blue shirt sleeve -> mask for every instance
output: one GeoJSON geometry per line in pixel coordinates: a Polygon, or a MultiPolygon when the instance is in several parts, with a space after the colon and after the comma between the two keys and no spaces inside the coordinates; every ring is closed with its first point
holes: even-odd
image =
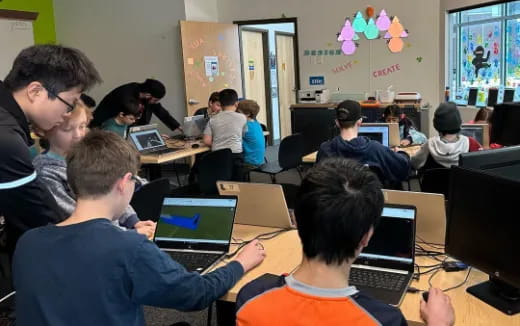
{"type": "Polygon", "coordinates": [[[191,311],[204,309],[227,292],[243,275],[244,271],[240,263],[232,262],[225,266],[205,275],[201,275],[195,272],[189,273],[183,266],[176,262],[163,252],[152,242],[145,240],[136,252],[131,268],[130,275],[133,288],[132,293],[132,299],[136,304],[156,306],[166,308],[172,308],[182,311],[191,311]]]}

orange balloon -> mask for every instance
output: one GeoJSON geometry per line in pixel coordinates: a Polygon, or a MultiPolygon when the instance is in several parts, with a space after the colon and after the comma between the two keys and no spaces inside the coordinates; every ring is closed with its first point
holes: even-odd
{"type": "Polygon", "coordinates": [[[368,18],[370,18],[374,16],[374,11],[375,13],[374,7],[370,6],[369,5],[366,9],[366,14],[368,18]]]}

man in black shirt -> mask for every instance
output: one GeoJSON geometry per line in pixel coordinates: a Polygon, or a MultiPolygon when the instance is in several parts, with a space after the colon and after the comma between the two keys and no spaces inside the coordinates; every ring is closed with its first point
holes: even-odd
{"type": "Polygon", "coordinates": [[[30,135],[29,123],[42,130],[48,130],[63,122],[65,116],[72,111],[82,92],[102,80],[91,61],[82,53],[75,49],[54,45],[37,45],[25,49],[17,56],[9,73],[0,85],[0,158],[0,211],[4,216],[6,221],[8,250],[11,255],[18,239],[26,230],[54,222],[63,218],[58,215],[53,197],[37,177],[28,148],[34,143],[30,135]]]}
{"type": "Polygon", "coordinates": [[[179,129],[180,125],[159,102],[165,96],[166,92],[164,85],[160,81],[152,79],[147,79],[144,83],[133,82],[122,85],[113,90],[102,99],[94,113],[94,118],[90,126],[93,127],[100,127],[103,122],[115,116],[120,112],[124,102],[129,98],[137,99],[142,104],[141,113],[141,117],[137,120],[136,125],[146,125],[150,123],[152,114],[155,114],[167,127],[173,131],[179,129]]]}

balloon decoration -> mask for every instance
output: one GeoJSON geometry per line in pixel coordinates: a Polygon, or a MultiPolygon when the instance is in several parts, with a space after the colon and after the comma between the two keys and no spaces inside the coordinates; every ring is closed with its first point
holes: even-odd
{"type": "Polygon", "coordinates": [[[393,53],[401,52],[404,46],[403,38],[408,37],[408,31],[402,25],[397,16],[389,17],[383,8],[374,20],[375,9],[371,6],[367,6],[365,11],[366,19],[360,10],[355,15],[352,22],[347,18],[343,27],[338,35],[338,41],[342,42],[342,52],[346,55],[353,55],[360,44],[354,43],[360,39],[358,33],[362,33],[368,41],[381,38],[386,39],[389,50],[393,53]]]}

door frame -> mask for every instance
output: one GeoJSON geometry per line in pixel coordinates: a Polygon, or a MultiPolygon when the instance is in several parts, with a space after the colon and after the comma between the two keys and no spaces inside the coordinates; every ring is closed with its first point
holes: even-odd
{"type": "MultiPolygon", "coordinates": [[[[244,27],[239,27],[239,43],[240,49],[241,67],[242,73],[243,71],[244,63],[242,41],[242,31],[257,32],[262,33],[263,58],[264,74],[265,99],[266,103],[266,116],[267,128],[269,132],[268,139],[268,143],[271,144],[273,143],[273,133],[272,110],[271,82],[269,62],[269,43],[268,36],[269,30],[256,28],[244,27]]],[[[246,96],[245,91],[246,93],[245,80],[246,76],[242,76],[242,87],[244,96],[246,96]]]]}
{"type": "MultiPolygon", "coordinates": [[[[294,34],[288,33],[285,34],[293,36],[294,59],[295,71],[295,86],[296,90],[300,90],[300,80],[301,82],[299,58],[300,54],[299,50],[298,31],[298,22],[297,17],[289,17],[287,18],[258,19],[254,20],[241,20],[233,21],[233,25],[234,24],[238,25],[239,29],[239,37],[241,38],[240,32],[242,28],[241,25],[257,25],[268,24],[289,23],[293,23],[294,27],[294,34]]],[[[273,140],[273,131],[271,127],[269,130],[270,131],[269,140],[272,144],[273,140]]],[[[269,91],[270,103],[272,97],[270,86],[269,91]]],[[[276,37],[276,33],[283,34],[283,32],[275,32],[275,39],[276,37]]],[[[272,107],[270,113],[272,119],[272,107]]],[[[269,71],[269,79],[270,77],[270,69],[269,71]]],[[[240,52],[242,56],[242,51],[240,51],[240,52]]],[[[276,47],[276,41],[275,44],[276,47]]],[[[241,42],[240,45],[241,48],[241,42]]]]}

